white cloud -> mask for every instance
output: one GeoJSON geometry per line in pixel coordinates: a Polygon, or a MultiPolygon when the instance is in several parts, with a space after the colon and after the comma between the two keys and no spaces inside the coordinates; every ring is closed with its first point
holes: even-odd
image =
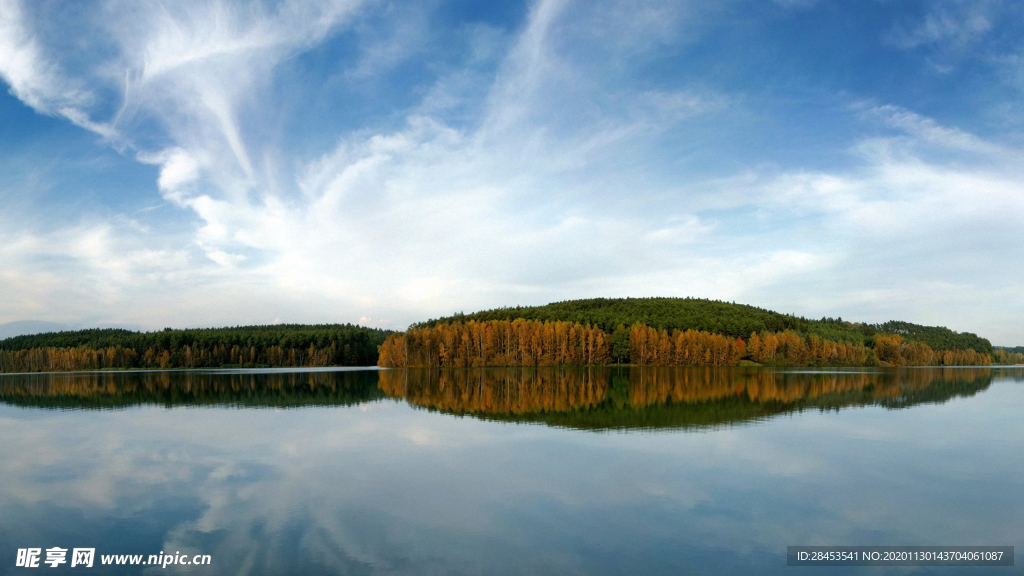
{"type": "Polygon", "coordinates": [[[188,152],[179,148],[173,148],[154,155],[141,154],[138,159],[142,162],[160,166],[160,171],[157,183],[159,188],[165,195],[173,198],[179,202],[183,199],[180,195],[184,186],[197,180],[200,175],[199,162],[188,152]]]}
{"type": "Polygon", "coordinates": [[[75,89],[66,91],[59,73],[54,66],[45,60],[38,43],[29,30],[25,30],[23,9],[19,0],[1,0],[0,5],[0,76],[9,84],[11,93],[36,110],[46,113],[55,113],[57,108],[80,104],[88,99],[87,94],[75,89]],[[56,94],[60,94],[60,102],[50,102],[56,94]]]}
{"type": "Polygon", "coordinates": [[[941,125],[933,119],[925,117],[904,108],[892,105],[883,105],[873,106],[868,103],[860,103],[853,108],[862,110],[865,118],[881,121],[887,126],[904,132],[911,138],[914,144],[932,146],[951,151],[971,153],[976,154],[980,157],[995,160],[1010,161],[1016,163],[1022,159],[1020,151],[1010,149],[990,142],[962,130],[941,125]]]}
{"type": "Polygon", "coordinates": [[[923,18],[896,28],[890,35],[890,40],[896,45],[902,48],[914,48],[939,45],[956,49],[962,49],[975,42],[989,32],[993,26],[992,20],[999,7],[1000,2],[987,0],[975,1],[946,0],[930,4],[928,12],[923,18]]]}
{"type": "MultiPolygon", "coordinates": [[[[77,121],[131,136],[131,127],[153,121],[166,128],[166,146],[136,154],[140,161],[159,166],[158,188],[167,200],[194,213],[201,221],[191,246],[179,251],[180,282],[203,278],[206,286],[186,289],[198,298],[226,285],[250,286],[275,317],[302,307],[308,319],[316,314],[299,301],[329,302],[337,314],[402,320],[544,292],[540,286],[584,281],[596,266],[601,277],[625,269],[671,267],[677,247],[699,241],[712,227],[689,213],[672,210],[662,215],[653,230],[643,214],[619,220],[592,206],[572,175],[589,171],[604,155],[686,119],[721,108],[721,98],[698,91],[646,91],[634,103],[625,99],[594,127],[549,133],[537,119],[549,116],[544,99],[554,88],[569,87],[567,46],[551,46],[549,35],[568,3],[545,1],[533,6],[529,21],[493,78],[470,78],[488,83],[488,104],[476,128],[454,129],[439,118],[412,114],[404,128],[389,132],[355,132],[342,138],[338,148],[313,161],[290,160],[299,166],[292,184],[277,190],[262,185],[276,176],[257,150],[278,144],[258,139],[251,123],[274,105],[265,89],[278,63],[315,44],[354,13],[356,3],[286,4],[276,10],[241,10],[222,3],[182,3],[166,8],[130,7],[106,25],[121,54],[98,67],[123,87],[123,104],[108,125],[96,123],[83,114],[77,121]]],[[[70,256],[128,283],[134,273],[139,302],[167,296],[145,294],[146,276],[139,267],[147,252],[117,254],[117,245],[153,243],[155,238],[104,229],[73,241],[84,249],[70,256]]],[[[666,26],[648,10],[628,22],[631,26],[666,26]]],[[[211,322],[197,303],[192,322],[211,322]]],[[[53,99],[61,87],[53,85],[41,97],[53,99]]],[[[249,306],[234,306],[226,314],[238,314],[249,306]]]]}
{"type": "Polygon", "coordinates": [[[0,0],[0,76],[10,87],[10,93],[40,113],[63,116],[76,125],[99,134],[107,139],[116,136],[108,127],[92,122],[81,109],[94,101],[93,95],[77,81],[68,79],[56,65],[46,57],[37,39],[26,25],[24,10],[20,0],[0,0]]]}
{"type": "MultiPolygon", "coordinates": [[[[884,138],[872,138],[861,142],[852,150],[862,160],[859,167],[843,172],[800,172],[779,174],[752,185],[750,196],[764,219],[787,219],[798,224],[785,227],[780,233],[835,251],[835,264],[826,277],[810,279],[807,285],[780,286],[784,294],[806,294],[810,314],[841,314],[849,319],[858,311],[864,320],[903,319],[973,331],[1003,343],[1015,342],[1021,336],[1000,320],[1024,308],[1024,300],[1009,288],[1024,284],[1022,273],[1006,264],[1024,257],[1016,231],[1024,225],[1024,182],[1018,170],[1021,152],[939,124],[905,110],[884,105],[872,113],[903,133],[884,138]],[[950,152],[970,152],[951,165],[945,159],[950,152]]],[[[763,301],[785,306],[784,300],[767,295],[763,301]]]]}

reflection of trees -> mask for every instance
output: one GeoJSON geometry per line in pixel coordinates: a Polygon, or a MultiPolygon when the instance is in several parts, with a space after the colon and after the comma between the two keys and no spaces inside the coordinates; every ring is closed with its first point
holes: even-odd
{"type": "Polygon", "coordinates": [[[405,399],[416,405],[434,407],[457,413],[520,414],[548,411],[559,412],[597,405],[607,397],[610,368],[544,369],[519,368],[515,369],[403,369],[380,372],[380,387],[388,396],[405,399]]]}
{"type": "Polygon", "coordinates": [[[866,403],[877,401],[898,399],[911,391],[923,389],[940,382],[973,382],[979,379],[990,379],[991,370],[983,368],[945,368],[859,372],[786,372],[757,369],[719,369],[707,367],[703,368],[643,368],[630,371],[630,400],[636,405],[672,402],[693,402],[710,401],[730,396],[741,396],[753,402],[774,402],[789,403],[804,402],[826,396],[846,396],[854,393],[866,403]]]}
{"type": "Polygon", "coordinates": [[[403,399],[413,405],[446,412],[499,420],[544,422],[553,425],[587,429],[696,427],[747,421],[810,408],[831,409],[871,404],[897,408],[975,394],[990,385],[993,370],[986,368],[891,369],[868,371],[780,371],[758,368],[699,367],[572,368],[401,369],[380,371],[249,372],[163,371],[33,374],[0,377],[0,401],[10,404],[48,408],[97,409],[146,404],[170,406],[189,405],[226,405],[264,407],[348,405],[389,397],[403,399]]]}
{"type": "Polygon", "coordinates": [[[377,374],[373,371],[324,371],[276,373],[254,372],[140,371],[134,372],[73,373],[16,375],[0,377],[0,401],[11,404],[51,408],[113,408],[139,404],[154,404],[167,406],[220,404],[246,406],[283,407],[313,405],[349,405],[378,399],[384,396],[377,386],[377,374]]]}
{"type": "Polygon", "coordinates": [[[869,371],[789,372],[752,368],[702,367],[636,367],[623,369],[607,368],[571,369],[404,369],[381,372],[380,387],[388,396],[405,399],[411,404],[437,410],[503,420],[543,422],[554,425],[582,428],[661,428],[700,426],[746,421],[809,408],[828,409],[874,404],[890,407],[906,407],[925,402],[943,402],[956,396],[970,396],[988,387],[993,372],[986,368],[947,368],[869,371]]]}

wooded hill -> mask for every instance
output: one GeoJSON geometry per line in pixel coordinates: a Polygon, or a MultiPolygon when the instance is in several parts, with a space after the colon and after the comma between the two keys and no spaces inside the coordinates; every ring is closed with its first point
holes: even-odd
{"type": "Polygon", "coordinates": [[[377,364],[378,348],[392,332],[348,324],[316,325],[283,324],[204,329],[168,329],[152,332],[139,332],[121,329],[94,329],[19,336],[0,340],[0,372],[24,372],[146,368],[213,368],[227,366],[253,367],[258,366],[364,366],[377,364]]]}
{"type": "Polygon", "coordinates": [[[773,366],[941,366],[986,365],[993,363],[994,356],[968,349],[934,350],[925,343],[905,341],[901,335],[875,334],[871,346],[825,339],[813,334],[802,336],[794,331],[752,333],[747,340],[696,330],[658,330],[643,324],[635,324],[630,328],[618,327],[609,336],[599,327],[572,322],[514,319],[442,323],[429,327],[411,328],[404,333],[390,335],[381,346],[378,364],[383,367],[439,367],[553,366],[605,365],[611,363],[656,366],[735,366],[747,361],[773,366]]]}
{"type": "Polygon", "coordinates": [[[814,335],[827,340],[872,346],[876,335],[899,335],[907,342],[925,344],[935,351],[956,350],[971,350],[990,355],[994,349],[989,341],[972,333],[954,331],[944,327],[926,326],[900,321],[872,324],[845,321],[841,318],[824,318],[816,320],[776,312],[752,306],[713,300],[686,298],[625,298],[615,299],[597,298],[593,299],[562,301],[541,306],[499,308],[467,314],[460,314],[419,323],[412,327],[430,327],[440,324],[456,322],[521,319],[547,321],[563,321],[596,326],[610,334],[621,326],[628,328],[639,323],[658,330],[693,330],[746,339],[753,333],[794,331],[802,336],[814,335]]]}

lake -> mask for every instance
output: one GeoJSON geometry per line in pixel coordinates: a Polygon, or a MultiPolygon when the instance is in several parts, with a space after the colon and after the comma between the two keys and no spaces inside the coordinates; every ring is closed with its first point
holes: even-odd
{"type": "Polygon", "coordinates": [[[1020,545],[1024,538],[1024,368],[866,369],[668,368],[490,369],[229,370],[0,375],[0,574],[35,573],[16,566],[18,549],[40,548],[43,573],[141,573],[144,567],[101,565],[101,555],[210,556],[210,565],[149,567],[147,573],[240,574],[997,574],[1021,573],[1021,566],[1000,568],[856,567],[809,569],[785,566],[787,545],[1020,545]],[[44,565],[48,549],[96,548],[94,568],[44,565]]]}

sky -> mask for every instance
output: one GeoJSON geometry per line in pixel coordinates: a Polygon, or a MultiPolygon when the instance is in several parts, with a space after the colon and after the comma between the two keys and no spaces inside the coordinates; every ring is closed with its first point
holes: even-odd
{"type": "Polygon", "coordinates": [[[798,315],[875,322],[897,319],[979,333],[999,345],[1024,345],[1024,4],[1007,0],[671,0],[542,0],[534,2],[390,2],[382,0],[78,2],[0,0],[0,272],[0,324],[160,328],[250,324],[350,322],[395,329],[454,312],[591,297],[689,296],[740,302],[798,315]]]}

